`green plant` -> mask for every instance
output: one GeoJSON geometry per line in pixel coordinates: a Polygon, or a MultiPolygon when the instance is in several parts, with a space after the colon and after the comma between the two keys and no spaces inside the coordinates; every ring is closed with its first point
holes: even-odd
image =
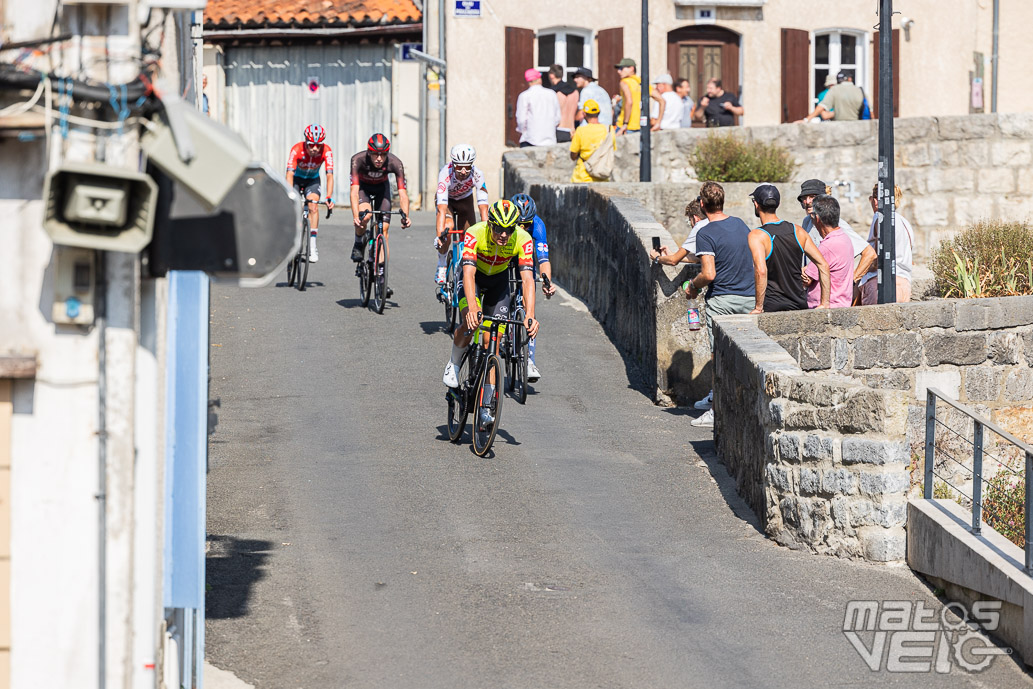
{"type": "Polygon", "coordinates": [[[798,166],[787,149],[776,143],[748,142],[732,134],[724,135],[712,134],[698,142],[689,159],[698,179],[728,183],[733,182],[788,182],[798,166]]]}
{"type": "Polygon", "coordinates": [[[998,532],[1020,547],[1024,547],[1025,529],[1024,511],[1025,493],[1025,483],[1023,473],[1008,469],[1003,469],[984,483],[982,504],[984,521],[998,532]]]}
{"type": "Polygon", "coordinates": [[[1033,227],[1025,223],[992,221],[983,221],[943,242],[933,253],[930,265],[941,294],[946,297],[974,298],[1033,294],[1033,227]]]}
{"type": "Polygon", "coordinates": [[[943,500],[956,500],[958,496],[956,496],[953,490],[944,482],[934,482],[933,493],[933,498],[943,500]]]}

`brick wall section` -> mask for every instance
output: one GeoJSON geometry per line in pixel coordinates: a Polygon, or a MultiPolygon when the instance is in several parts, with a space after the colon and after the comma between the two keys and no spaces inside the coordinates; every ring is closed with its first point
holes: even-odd
{"type": "MultiPolygon", "coordinates": [[[[895,178],[906,199],[901,212],[911,221],[916,232],[915,258],[923,261],[940,241],[981,218],[992,217],[1020,221],[1033,217],[1033,113],[904,118],[895,119],[895,178]]],[[[835,181],[852,182],[856,198],[845,198],[851,189],[846,183],[834,191],[843,206],[843,217],[863,234],[872,218],[867,197],[877,179],[877,120],[865,121],[730,128],[720,131],[754,141],[780,143],[791,150],[799,166],[794,178],[781,187],[785,217],[798,222],[801,213],[795,201],[801,180],[816,177],[831,185],[835,181]]],[[[700,138],[713,133],[705,128],[652,132],[654,182],[682,184],[696,181],[687,160],[700,138]]],[[[544,181],[568,182],[572,167],[565,145],[523,150],[544,181]]],[[[615,182],[623,184],[638,182],[639,136],[629,135],[618,139],[615,182]]],[[[747,212],[744,219],[751,223],[751,210],[743,204],[747,212]]],[[[740,194],[728,195],[737,201],[740,194]]]]}
{"type": "Polygon", "coordinates": [[[759,327],[755,316],[722,316],[717,318],[715,397],[715,442],[719,456],[736,480],[739,491],[760,518],[767,534],[782,544],[819,553],[884,562],[904,559],[908,451],[903,439],[907,415],[907,398],[902,391],[870,389],[852,378],[804,372],[792,356],[759,327]]]}

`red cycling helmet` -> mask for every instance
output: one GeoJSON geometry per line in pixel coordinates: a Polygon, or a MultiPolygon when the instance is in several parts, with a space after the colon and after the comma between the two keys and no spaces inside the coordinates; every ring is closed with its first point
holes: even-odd
{"type": "Polygon", "coordinates": [[[376,133],[368,141],[368,152],[387,154],[390,150],[390,143],[387,137],[381,133],[376,133]]]}
{"type": "Polygon", "coordinates": [[[321,144],[325,139],[325,132],[324,128],[317,124],[311,124],[304,129],[304,138],[307,143],[321,144]]]}

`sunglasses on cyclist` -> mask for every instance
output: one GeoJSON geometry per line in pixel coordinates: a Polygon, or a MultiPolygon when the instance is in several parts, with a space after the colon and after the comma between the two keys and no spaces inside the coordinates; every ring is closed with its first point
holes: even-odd
{"type": "Polygon", "coordinates": [[[472,165],[454,165],[454,170],[457,172],[468,173],[472,171],[472,165]]]}
{"type": "Polygon", "coordinates": [[[507,237],[512,234],[516,229],[512,227],[508,228],[504,228],[494,224],[492,224],[491,229],[494,234],[501,237],[507,237]]]}

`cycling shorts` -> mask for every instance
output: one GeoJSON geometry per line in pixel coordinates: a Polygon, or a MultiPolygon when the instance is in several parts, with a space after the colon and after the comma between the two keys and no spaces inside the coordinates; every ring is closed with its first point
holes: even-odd
{"type": "MultiPolygon", "coordinates": [[[[358,184],[358,196],[360,204],[370,204],[373,210],[381,211],[387,213],[391,211],[392,204],[391,187],[389,182],[373,185],[362,183],[358,184]]],[[[389,222],[388,218],[384,219],[385,224],[389,222]]]]}
{"type": "Polygon", "coordinates": [[[478,223],[475,202],[475,195],[471,194],[470,196],[460,199],[448,199],[447,211],[454,214],[458,229],[464,232],[477,222],[478,223]]]}
{"type": "Polygon", "coordinates": [[[316,196],[321,198],[321,183],[319,178],[312,179],[295,177],[293,181],[294,188],[305,197],[314,193],[316,196]]]}
{"type": "MultiPolygon", "coordinates": [[[[492,275],[477,272],[475,278],[476,292],[484,319],[497,318],[509,318],[510,287],[508,273],[503,272],[492,275]]],[[[459,302],[460,311],[467,308],[467,301],[464,295],[459,302]]],[[[463,281],[461,277],[458,283],[459,294],[463,294],[463,281]]]]}

